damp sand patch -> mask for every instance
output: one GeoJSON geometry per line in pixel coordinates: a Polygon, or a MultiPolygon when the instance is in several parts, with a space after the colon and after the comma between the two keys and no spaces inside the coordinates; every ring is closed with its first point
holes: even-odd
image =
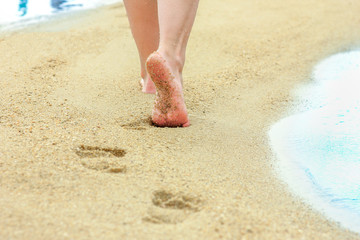
{"type": "Polygon", "coordinates": [[[278,168],[280,176],[287,182],[291,190],[327,217],[338,222],[345,227],[360,233],[360,51],[352,51],[334,55],[321,62],[314,68],[313,75],[314,82],[300,89],[296,93],[300,100],[298,108],[299,113],[285,118],[273,125],[269,133],[271,145],[278,161],[278,168]]]}

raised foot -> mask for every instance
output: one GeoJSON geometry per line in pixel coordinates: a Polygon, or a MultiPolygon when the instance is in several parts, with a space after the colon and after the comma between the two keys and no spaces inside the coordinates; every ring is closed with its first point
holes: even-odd
{"type": "Polygon", "coordinates": [[[154,106],[152,114],[152,122],[156,125],[162,127],[186,127],[190,125],[184,100],[182,89],[181,79],[176,79],[172,73],[169,66],[165,60],[158,52],[155,52],[148,57],[146,64],[147,70],[150,75],[152,80],[156,87],[157,92],[154,106]]]}

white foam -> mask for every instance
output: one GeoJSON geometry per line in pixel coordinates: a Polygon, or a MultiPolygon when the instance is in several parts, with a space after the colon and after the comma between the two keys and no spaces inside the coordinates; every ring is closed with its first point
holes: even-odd
{"type": "Polygon", "coordinates": [[[272,147],[279,161],[279,172],[281,176],[289,185],[293,191],[317,209],[333,220],[338,221],[344,226],[354,231],[360,232],[360,96],[360,51],[349,52],[337,54],[326,59],[316,66],[313,73],[314,82],[298,90],[296,94],[304,104],[299,106],[299,113],[283,119],[272,127],[269,134],[272,147]]]}
{"type": "Polygon", "coordinates": [[[61,12],[63,13],[69,11],[75,11],[94,8],[101,6],[118,2],[122,2],[122,0],[68,0],[63,3],[63,12],[56,9],[51,6],[51,0],[28,0],[26,9],[26,13],[24,16],[22,11],[19,10],[19,0],[0,1],[0,30],[7,30],[16,27],[21,26],[25,26],[30,23],[39,22],[48,19],[48,17],[57,14],[61,12]]]}

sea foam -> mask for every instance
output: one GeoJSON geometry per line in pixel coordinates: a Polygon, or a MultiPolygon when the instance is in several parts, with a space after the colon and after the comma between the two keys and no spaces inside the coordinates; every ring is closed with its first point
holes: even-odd
{"type": "Polygon", "coordinates": [[[0,30],[2,31],[15,28],[27,26],[28,24],[35,23],[47,20],[51,16],[76,11],[95,8],[101,6],[118,2],[121,2],[121,0],[14,0],[10,1],[0,1],[0,30]]]}
{"type": "Polygon", "coordinates": [[[319,63],[313,71],[313,82],[299,89],[295,93],[299,99],[298,113],[281,120],[272,127],[269,133],[272,148],[277,157],[279,165],[278,169],[281,176],[294,192],[315,208],[329,218],[338,222],[345,227],[360,233],[360,51],[352,51],[334,55],[319,63]]]}

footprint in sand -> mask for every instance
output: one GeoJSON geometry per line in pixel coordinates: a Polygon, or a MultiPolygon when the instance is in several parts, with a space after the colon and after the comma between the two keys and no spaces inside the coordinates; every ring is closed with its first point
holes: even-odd
{"type": "Polygon", "coordinates": [[[174,224],[182,222],[192,213],[200,211],[202,201],[199,197],[190,195],[186,195],[182,193],[173,193],[168,191],[162,190],[153,192],[152,205],[148,211],[148,216],[142,219],[148,222],[161,224],[160,223],[174,224]]]}
{"type": "Polygon", "coordinates": [[[127,170],[126,165],[121,164],[118,160],[118,158],[125,156],[126,152],[125,150],[117,148],[103,148],[95,146],[80,145],[75,149],[75,153],[81,158],[81,164],[85,167],[89,169],[106,172],[113,173],[125,173],[127,170]]]}
{"type": "Polygon", "coordinates": [[[147,117],[149,118],[144,118],[139,120],[135,120],[135,121],[119,125],[125,129],[134,130],[146,130],[148,127],[153,125],[151,119],[151,117],[147,117]]]}
{"type": "Polygon", "coordinates": [[[52,58],[48,59],[39,65],[32,68],[32,72],[36,73],[40,73],[45,71],[46,70],[54,70],[58,67],[63,65],[67,63],[66,62],[59,59],[55,59],[52,58]]]}

